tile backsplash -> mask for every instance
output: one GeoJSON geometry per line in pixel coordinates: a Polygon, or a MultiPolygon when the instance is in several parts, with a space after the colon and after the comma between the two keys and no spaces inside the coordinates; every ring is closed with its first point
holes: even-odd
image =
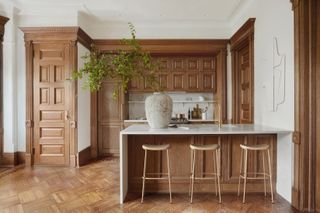
{"type": "MultiPolygon", "coordinates": [[[[206,102],[207,101],[215,101],[213,93],[186,93],[180,92],[182,93],[166,93],[171,97],[173,101],[173,112],[172,117],[175,117],[175,114],[180,113],[184,113],[187,119],[188,115],[188,110],[190,109],[192,110],[198,103],[201,110],[208,106],[207,115],[207,120],[211,120],[214,119],[214,113],[215,104],[206,102]],[[201,101],[205,101],[202,104],[201,101]],[[185,103],[185,101],[189,103],[185,103]]],[[[129,120],[138,120],[145,119],[145,107],[144,102],[147,97],[153,93],[148,93],[140,94],[131,93],[129,96],[129,120]]]]}

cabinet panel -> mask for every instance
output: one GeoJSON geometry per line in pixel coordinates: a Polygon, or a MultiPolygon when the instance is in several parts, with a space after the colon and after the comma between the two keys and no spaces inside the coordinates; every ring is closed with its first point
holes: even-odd
{"type": "Polygon", "coordinates": [[[197,73],[188,73],[187,76],[187,90],[192,91],[198,91],[199,89],[199,74],[197,73]]]}
{"type": "Polygon", "coordinates": [[[99,127],[99,143],[98,141],[99,147],[99,155],[101,156],[109,154],[118,155],[119,153],[119,134],[121,130],[121,125],[122,124],[118,123],[111,124],[113,123],[109,124],[100,124],[99,127]]]}
{"type": "Polygon", "coordinates": [[[108,81],[106,81],[102,83],[102,87],[98,93],[98,121],[101,122],[119,121],[122,119],[121,112],[121,95],[119,95],[115,100],[112,95],[115,87],[117,86],[117,82],[108,81]]]}
{"type": "MultiPolygon", "coordinates": [[[[216,60],[215,56],[210,57],[206,56],[170,56],[162,57],[159,56],[154,58],[160,66],[160,70],[158,72],[158,78],[161,86],[164,91],[177,91],[200,92],[216,92],[216,60]]],[[[140,85],[137,80],[133,79],[130,85],[130,92],[151,92],[152,88],[149,86],[145,80],[141,80],[140,85]]]]}
{"type": "Polygon", "coordinates": [[[216,91],[215,76],[213,72],[205,72],[201,74],[202,91],[214,91],[214,92],[216,91]]]}
{"type": "Polygon", "coordinates": [[[172,84],[173,82],[172,89],[175,91],[182,91],[184,90],[186,86],[185,85],[185,78],[184,73],[172,73],[172,84]]]}

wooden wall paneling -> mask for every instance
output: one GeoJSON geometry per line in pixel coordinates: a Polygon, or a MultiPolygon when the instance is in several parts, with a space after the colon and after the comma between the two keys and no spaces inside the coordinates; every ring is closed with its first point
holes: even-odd
{"type": "Polygon", "coordinates": [[[292,193],[292,205],[300,211],[315,211],[317,206],[316,201],[316,194],[317,178],[316,173],[319,166],[316,159],[317,145],[319,142],[319,137],[320,123],[317,114],[319,99],[320,89],[317,82],[319,75],[319,58],[318,54],[319,36],[319,1],[315,0],[305,1],[295,0],[291,0],[294,14],[294,29],[295,63],[295,131],[293,135],[294,151],[294,165],[292,193]]]}
{"type": "Polygon", "coordinates": [[[33,111],[33,59],[34,49],[33,42],[27,40],[26,42],[25,40],[26,58],[26,124],[25,122],[26,130],[26,152],[25,157],[27,166],[30,166],[34,164],[33,143],[33,138],[34,138],[33,134],[34,132],[33,111]]]}
{"type": "MultiPolygon", "coordinates": [[[[225,48],[230,40],[224,39],[208,39],[210,40],[204,39],[139,39],[138,41],[141,45],[144,50],[149,52],[154,55],[215,55],[219,53],[221,49],[225,48]]],[[[103,39],[94,40],[95,45],[102,51],[113,51],[119,49],[128,49],[128,46],[121,44],[121,40],[103,39]]]]}
{"type": "Polygon", "coordinates": [[[2,164],[1,161],[1,157],[2,159],[4,145],[3,136],[4,132],[3,131],[3,45],[3,41],[5,29],[5,25],[6,23],[9,19],[5,17],[1,16],[0,17],[0,165],[2,164]]]}
{"type": "MultiPolygon", "coordinates": [[[[69,91],[70,93],[69,97],[71,99],[69,104],[70,108],[70,115],[71,117],[69,118],[70,122],[69,124],[70,126],[70,166],[75,167],[77,166],[78,158],[77,160],[78,148],[78,130],[77,126],[78,118],[78,81],[71,81],[73,82],[69,83],[70,87],[71,87],[69,91]]],[[[77,69],[78,65],[78,57],[77,40],[70,40],[67,46],[68,53],[70,54],[68,59],[69,65],[67,75],[67,79],[72,77],[72,72],[77,69]]]]}
{"type": "Polygon", "coordinates": [[[255,20],[254,18],[250,18],[232,37],[230,40],[231,51],[232,57],[232,94],[233,115],[232,117],[233,123],[254,123],[254,113],[254,26],[255,20]]]}
{"type": "Polygon", "coordinates": [[[98,156],[98,109],[98,92],[91,92],[90,101],[90,124],[91,128],[90,133],[90,137],[91,143],[90,141],[91,147],[91,157],[92,159],[96,159],[98,156]]]}
{"type": "MultiPolygon", "coordinates": [[[[316,115],[318,115],[316,118],[316,151],[316,190],[315,188],[316,194],[316,201],[315,199],[316,205],[316,211],[320,213],[320,115],[320,83],[316,84],[316,92],[317,90],[316,98],[316,115]]],[[[318,2],[317,1],[316,10],[317,17],[316,22],[316,26],[317,30],[316,31],[316,47],[315,45],[316,53],[316,60],[315,64],[316,68],[316,81],[319,82],[320,80],[320,14],[320,3],[318,2]]]]}
{"type": "MultiPolygon", "coordinates": [[[[141,147],[143,143],[154,144],[160,144],[167,143],[171,144],[170,154],[172,178],[172,188],[174,192],[188,192],[189,178],[191,166],[191,156],[189,144],[197,144],[218,143],[218,136],[140,136],[130,136],[128,153],[129,157],[129,191],[134,192],[141,192],[141,180],[144,154],[141,147]]],[[[222,188],[224,192],[237,192],[240,161],[240,144],[244,142],[244,135],[236,135],[234,136],[221,136],[221,148],[222,188]]],[[[256,136],[248,136],[248,143],[253,144],[266,143],[271,145],[271,153],[273,174],[276,178],[276,135],[258,135],[256,136]]],[[[213,169],[212,152],[202,152],[198,151],[196,155],[196,174],[200,176],[200,172],[211,172],[213,169]]],[[[148,171],[155,172],[166,172],[166,158],[165,153],[161,153],[161,156],[157,153],[150,152],[147,165],[148,171]]],[[[258,158],[260,154],[252,152],[249,155],[249,171],[261,171],[262,167],[262,159],[258,158]]],[[[147,191],[152,192],[163,192],[167,191],[168,184],[166,180],[160,180],[149,183],[147,191]]],[[[200,183],[196,182],[195,187],[195,191],[210,192],[214,192],[214,181],[205,180],[200,183]]],[[[263,181],[255,180],[250,180],[248,184],[248,192],[263,192],[263,181]]]]}
{"type": "Polygon", "coordinates": [[[226,74],[227,76],[226,69],[226,63],[227,51],[226,47],[222,49],[221,49],[219,53],[216,57],[217,68],[216,75],[216,97],[220,104],[221,108],[221,116],[223,123],[227,123],[227,86],[226,88],[227,83],[226,74]]]}
{"type": "Polygon", "coordinates": [[[113,155],[119,156],[119,133],[123,128],[123,120],[128,118],[128,96],[120,91],[119,96],[114,99],[112,95],[114,89],[117,85],[117,82],[108,80],[105,80],[102,85],[102,87],[98,93],[98,102],[97,106],[98,112],[98,156],[113,155]]]}

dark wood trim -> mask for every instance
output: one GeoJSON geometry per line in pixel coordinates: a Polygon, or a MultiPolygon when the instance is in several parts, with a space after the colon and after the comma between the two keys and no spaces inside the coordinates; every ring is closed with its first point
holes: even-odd
{"type": "Polygon", "coordinates": [[[91,152],[92,154],[91,149],[91,147],[90,146],[86,148],[78,153],[78,166],[80,167],[89,163],[92,159],[91,152]]]}
{"type": "Polygon", "coordinates": [[[25,152],[14,152],[12,153],[3,153],[1,161],[1,165],[0,166],[9,167],[13,167],[18,165],[26,163],[25,162],[25,152]]]}
{"type": "Polygon", "coordinates": [[[25,41],[26,61],[26,120],[25,124],[26,128],[26,151],[25,156],[26,166],[30,166],[34,164],[33,148],[32,142],[33,140],[33,130],[34,132],[33,125],[33,57],[34,47],[32,41],[25,41]]]}
{"type": "MultiPolygon", "coordinates": [[[[152,54],[177,54],[182,55],[180,54],[205,55],[215,55],[219,53],[221,49],[225,49],[229,41],[225,39],[140,39],[139,42],[144,50],[149,52],[152,54]]],[[[97,48],[103,51],[114,51],[120,49],[129,49],[126,45],[121,44],[121,40],[113,40],[115,39],[105,40],[98,39],[93,41],[97,48]]]]}
{"type": "MultiPolygon", "coordinates": [[[[1,16],[0,17],[0,160],[2,157],[4,146],[3,133],[3,43],[2,45],[5,29],[5,25],[6,23],[9,19],[5,17],[1,16]]],[[[1,166],[1,161],[0,164],[1,166]]]]}
{"type": "Polygon", "coordinates": [[[230,40],[230,44],[231,52],[234,48],[238,48],[236,47],[242,43],[240,42],[245,42],[250,35],[254,34],[254,24],[256,19],[254,18],[249,18],[241,27],[231,38],[230,40]]]}
{"type": "Polygon", "coordinates": [[[291,0],[294,13],[294,35],[295,57],[295,136],[293,141],[294,151],[294,167],[292,193],[292,205],[300,211],[316,211],[316,187],[318,178],[316,174],[320,165],[317,165],[317,159],[316,155],[317,149],[317,144],[320,144],[320,139],[319,135],[320,127],[319,113],[320,101],[320,88],[319,84],[320,76],[320,54],[319,50],[320,40],[320,28],[319,24],[320,14],[320,2],[317,0],[302,1],[298,0],[291,0]]]}
{"type": "Polygon", "coordinates": [[[24,32],[24,35],[25,41],[32,41],[35,43],[49,42],[64,41],[77,41],[81,43],[83,45],[90,50],[92,45],[93,41],[89,35],[79,27],[21,27],[23,28],[19,28],[24,32]]]}
{"type": "Polygon", "coordinates": [[[244,47],[249,46],[249,66],[251,78],[251,83],[250,81],[251,86],[250,91],[251,89],[251,106],[250,104],[251,118],[250,123],[254,123],[254,28],[255,18],[249,18],[244,24],[232,37],[230,40],[230,45],[232,61],[232,123],[240,123],[240,116],[239,112],[241,107],[239,102],[240,98],[239,91],[240,87],[239,82],[240,79],[239,72],[240,69],[238,61],[239,62],[238,52],[244,47]]]}
{"type": "Polygon", "coordinates": [[[91,147],[91,157],[96,159],[98,156],[98,93],[96,92],[92,92],[90,98],[90,117],[91,129],[90,133],[91,147]]]}

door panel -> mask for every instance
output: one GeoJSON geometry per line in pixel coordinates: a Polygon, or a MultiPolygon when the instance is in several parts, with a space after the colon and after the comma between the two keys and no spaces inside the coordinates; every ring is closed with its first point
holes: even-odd
{"type": "Polygon", "coordinates": [[[34,73],[33,77],[34,85],[34,144],[35,164],[64,165],[69,165],[69,123],[68,118],[69,103],[66,99],[69,95],[69,88],[66,81],[66,70],[68,67],[68,58],[66,58],[66,52],[67,50],[63,44],[58,45],[40,44],[34,44],[34,73]]]}
{"type": "Polygon", "coordinates": [[[249,58],[249,45],[245,45],[245,47],[240,50],[239,53],[239,63],[240,63],[238,67],[240,68],[239,73],[240,71],[240,77],[239,81],[240,85],[239,84],[240,106],[240,123],[252,123],[251,112],[251,94],[252,88],[251,83],[252,79],[251,78],[251,74],[249,58]]]}

